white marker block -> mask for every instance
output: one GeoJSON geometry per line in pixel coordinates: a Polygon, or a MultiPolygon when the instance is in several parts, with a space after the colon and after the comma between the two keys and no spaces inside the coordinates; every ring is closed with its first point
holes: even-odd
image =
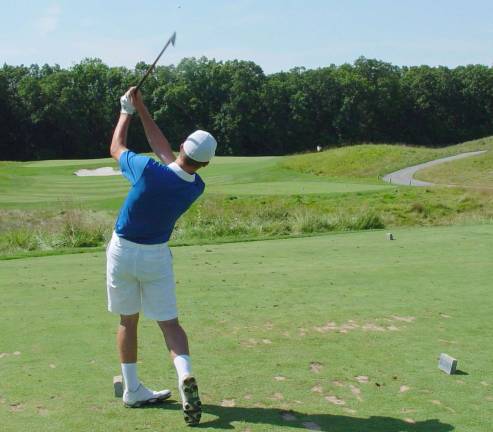
{"type": "Polygon", "coordinates": [[[114,393],[115,397],[119,398],[123,397],[123,379],[121,375],[117,375],[119,376],[114,376],[113,379],[114,393]]]}
{"type": "Polygon", "coordinates": [[[457,363],[458,363],[457,359],[454,358],[444,353],[443,352],[440,356],[439,363],[438,365],[439,369],[450,375],[455,373],[457,368],[457,363]]]}
{"type": "Polygon", "coordinates": [[[392,233],[387,233],[387,240],[395,240],[395,238],[392,233]]]}

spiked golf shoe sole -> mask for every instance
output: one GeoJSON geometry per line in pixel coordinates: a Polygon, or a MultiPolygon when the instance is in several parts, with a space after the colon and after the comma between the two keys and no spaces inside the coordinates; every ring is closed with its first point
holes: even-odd
{"type": "Polygon", "coordinates": [[[184,379],[181,385],[181,389],[183,408],[184,419],[187,424],[191,426],[199,424],[201,418],[202,410],[201,406],[202,404],[199,397],[197,383],[194,377],[191,376],[184,379]]]}

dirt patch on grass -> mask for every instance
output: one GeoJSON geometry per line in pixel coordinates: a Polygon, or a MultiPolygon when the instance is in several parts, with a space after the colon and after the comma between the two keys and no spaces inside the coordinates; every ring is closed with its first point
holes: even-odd
{"type": "Polygon", "coordinates": [[[364,376],[360,375],[355,377],[356,381],[358,381],[360,383],[367,383],[369,382],[369,378],[368,376],[364,376]]]}
{"type": "Polygon", "coordinates": [[[362,401],[363,400],[361,396],[361,390],[357,387],[351,384],[349,384],[349,389],[350,387],[351,392],[356,398],[358,401],[362,401]]]}
{"type": "Polygon", "coordinates": [[[314,373],[318,374],[322,371],[323,367],[322,363],[318,362],[311,362],[310,365],[310,371],[314,373]]]}
{"type": "Polygon", "coordinates": [[[43,417],[45,417],[49,415],[49,412],[45,407],[41,406],[37,406],[36,409],[37,414],[43,417]]]}
{"type": "Polygon", "coordinates": [[[284,397],[282,393],[278,392],[276,392],[271,399],[274,400],[279,401],[284,399],[284,397]]]}
{"type": "Polygon", "coordinates": [[[413,323],[416,318],[414,317],[405,317],[393,315],[389,318],[379,318],[365,322],[358,322],[354,320],[349,320],[344,323],[339,324],[334,321],[329,321],[323,325],[313,327],[313,330],[319,333],[328,333],[332,332],[337,333],[346,334],[352,331],[356,331],[358,330],[368,332],[377,332],[398,331],[403,327],[399,327],[392,323],[396,321],[400,323],[413,323]],[[383,324],[384,322],[388,324],[383,324]]]}
{"type": "Polygon", "coordinates": [[[395,320],[404,322],[409,323],[414,322],[416,318],[411,316],[406,316],[408,317],[402,316],[393,315],[392,318],[395,320]]]}
{"type": "Polygon", "coordinates": [[[21,403],[11,403],[9,407],[9,411],[14,413],[21,412],[25,410],[25,406],[21,403]]]}
{"type": "Polygon", "coordinates": [[[383,332],[387,330],[384,327],[377,325],[373,323],[367,323],[362,326],[362,329],[366,331],[374,331],[383,332]]]}
{"type": "Polygon", "coordinates": [[[12,353],[4,352],[0,353],[0,359],[13,355],[14,356],[20,356],[22,352],[16,351],[12,353]]]}
{"type": "Polygon", "coordinates": [[[326,396],[325,398],[328,402],[339,406],[344,405],[347,403],[342,399],[338,398],[337,396],[331,395],[330,396],[326,396]]]}
{"type": "Polygon", "coordinates": [[[258,341],[257,340],[253,338],[249,338],[248,340],[240,342],[243,347],[249,348],[253,348],[257,346],[258,345],[258,341]]]}

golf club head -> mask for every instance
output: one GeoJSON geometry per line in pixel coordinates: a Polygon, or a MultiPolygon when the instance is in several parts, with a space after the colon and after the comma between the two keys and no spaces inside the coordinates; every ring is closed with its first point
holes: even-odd
{"type": "Polygon", "coordinates": [[[174,46],[175,45],[176,37],[176,31],[175,31],[170,38],[166,43],[166,44],[157,57],[152,65],[150,66],[145,74],[137,85],[135,90],[139,90],[146,79],[151,72],[154,68],[164,52],[169,45],[170,43],[174,46]]]}

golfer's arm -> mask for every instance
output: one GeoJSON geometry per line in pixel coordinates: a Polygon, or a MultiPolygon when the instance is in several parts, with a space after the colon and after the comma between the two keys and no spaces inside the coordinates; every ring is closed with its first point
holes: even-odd
{"type": "Polygon", "coordinates": [[[151,116],[146,107],[142,107],[139,111],[139,113],[145,132],[148,141],[153,151],[156,155],[163,163],[168,164],[176,160],[176,158],[168,141],[151,116]]]}
{"type": "Polygon", "coordinates": [[[113,158],[118,161],[121,155],[124,151],[128,150],[127,145],[127,134],[131,119],[131,115],[121,113],[118,122],[114,131],[111,143],[110,149],[110,153],[113,158]]]}

